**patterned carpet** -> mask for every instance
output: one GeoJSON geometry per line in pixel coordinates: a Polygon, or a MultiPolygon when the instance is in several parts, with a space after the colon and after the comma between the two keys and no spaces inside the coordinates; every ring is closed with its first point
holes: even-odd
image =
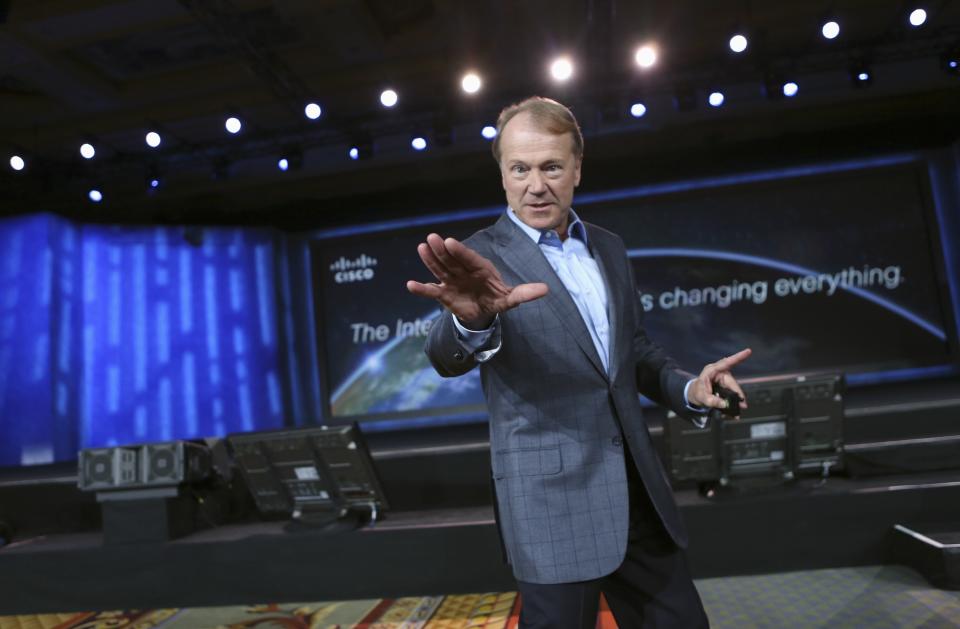
{"type": "MultiPolygon", "coordinates": [[[[877,566],[698,580],[697,584],[714,629],[805,629],[809,628],[864,629],[942,629],[960,628],[960,593],[934,589],[917,573],[899,566],[877,566]]],[[[371,600],[179,609],[14,616],[0,616],[0,629],[98,629],[103,628],[150,629],[244,629],[248,628],[397,629],[515,629],[519,604],[515,592],[371,600]]],[[[602,604],[597,629],[614,629],[616,625],[606,606],[602,604]]]]}

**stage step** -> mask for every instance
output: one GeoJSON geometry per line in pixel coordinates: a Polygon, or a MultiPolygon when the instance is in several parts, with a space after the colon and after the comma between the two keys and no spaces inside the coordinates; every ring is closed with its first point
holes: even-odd
{"type": "Polygon", "coordinates": [[[898,524],[894,526],[891,544],[891,557],[895,563],[904,564],[918,571],[933,585],[941,589],[960,590],[960,522],[946,525],[906,525],[898,524]]]}

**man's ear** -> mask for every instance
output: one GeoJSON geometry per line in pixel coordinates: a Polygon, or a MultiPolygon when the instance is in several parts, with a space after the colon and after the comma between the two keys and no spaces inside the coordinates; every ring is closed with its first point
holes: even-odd
{"type": "Polygon", "coordinates": [[[581,175],[582,156],[577,158],[576,157],[575,176],[575,181],[574,186],[577,187],[579,186],[581,175]]]}

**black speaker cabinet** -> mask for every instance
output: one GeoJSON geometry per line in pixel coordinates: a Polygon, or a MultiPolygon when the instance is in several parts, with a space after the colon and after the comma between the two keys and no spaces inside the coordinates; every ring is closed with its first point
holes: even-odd
{"type": "Polygon", "coordinates": [[[174,488],[163,490],[147,490],[140,493],[145,496],[137,498],[110,499],[113,494],[105,499],[103,494],[98,495],[101,501],[103,544],[129,544],[162,542],[184,536],[193,532],[195,528],[196,505],[192,496],[180,496],[174,488]]]}

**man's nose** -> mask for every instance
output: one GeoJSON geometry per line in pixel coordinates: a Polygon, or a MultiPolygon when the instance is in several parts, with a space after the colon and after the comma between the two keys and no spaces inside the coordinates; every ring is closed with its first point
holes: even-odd
{"type": "Polygon", "coordinates": [[[533,170],[530,174],[528,181],[529,185],[529,192],[533,194],[542,194],[546,189],[544,177],[539,171],[533,170]]]}

